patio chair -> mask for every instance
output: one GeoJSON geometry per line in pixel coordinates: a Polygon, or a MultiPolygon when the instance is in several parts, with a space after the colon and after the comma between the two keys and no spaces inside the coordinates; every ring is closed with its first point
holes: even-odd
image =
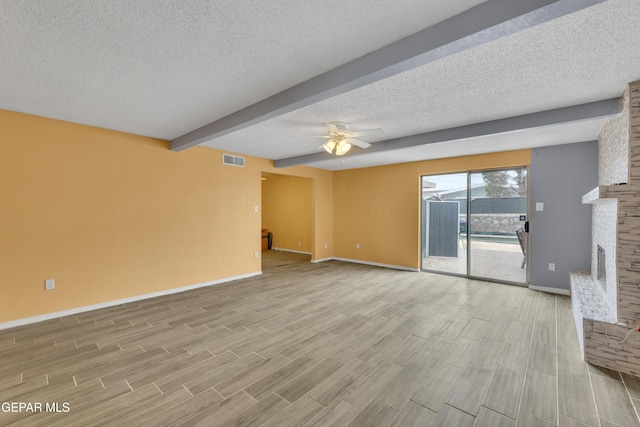
{"type": "Polygon", "coordinates": [[[527,238],[527,234],[524,229],[525,228],[521,228],[515,231],[523,254],[523,259],[521,267],[523,269],[526,263],[526,256],[527,238]]]}

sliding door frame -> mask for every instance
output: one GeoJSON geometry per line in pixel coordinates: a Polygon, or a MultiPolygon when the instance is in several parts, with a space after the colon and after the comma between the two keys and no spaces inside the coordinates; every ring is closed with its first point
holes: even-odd
{"type": "Polygon", "coordinates": [[[525,249],[525,268],[525,283],[502,280],[488,277],[477,276],[471,275],[471,251],[470,232],[471,196],[471,174],[475,173],[505,171],[517,169],[524,169],[527,171],[526,176],[526,217],[528,222],[529,216],[529,200],[530,196],[529,179],[529,166],[519,166],[472,170],[437,174],[420,174],[420,192],[419,197],[420,223],[420,271],[451,276],[468,278],[468,279],[485,281],[522,287],[528,287],[530,278],[529,245],[529,237],[527,240],[527,245],[525,249]],[[466,212],[466,221],[467,225],[466,230],[466,274],[429,269],[424,267],[424,262],[426,254],[424,253],[426,234],[422,219],[424,214],[423,209],[423,181],[425,177],[445,175],[460,173],[467,173],[466,212]]]}

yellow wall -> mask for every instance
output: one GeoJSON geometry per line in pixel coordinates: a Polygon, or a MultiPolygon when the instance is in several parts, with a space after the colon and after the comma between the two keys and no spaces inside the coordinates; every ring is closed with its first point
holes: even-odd
{"type": "Polygon", "coordinates": [[[420,175],[529,165],[531,153],[529,149],[509,152],[416,162],[376,167],[338,171],[334,173],[334,256],[413,268],[419,268],[420,264],[419,210],[420,206],[420,175]],[[360,250],[356,249],[356,244],[360,244],[360,250]]]}
{"type": "MultiPolygon", "coordinates": [[[[261,202],[261,172],[274,170],[272,161],[246,156],[246,168],[222,166],[220,151],[199,147],[177,153],[169,151],[165,141],[0,110],[0,322],[14,320],[261,271],[260,259],[254,259],[254,251],[261,251],[261,214],[253,211],[261,202]],[[56,290],[44,291],[44,279],[56,279],[56,290]]],[[[331,212],[332,181],[330,172],[301,167],[288,170],[288,174],[315,178],[315,193],[329,202],[314,203],[316,212],[331,212]]],[[[331,217],[316,223],[314,232],[327,239],[331,238],[331,217]]]]}
{"type": "Polygon", "coordinates": [[[300,166],[284,168],[275,168],[272,161],[262,160],[261,167],[264,172],[282,175],[291,176],[303,177],[312,179],[313,211],[312,256],[312,260],[319,260],[329,258],[333,256],[334,249],[333,244],[333,172],[325,170],[318,169],[300,166]]]}
{"type": "Polygon", "coordinates": [[[530,156],[530,150],[335,172],[303,167],[275,168],[272,161],[246,156],[246,168],[222,166],[220,151],[197,146],[179,153],[170,152],[166,141],[0,110],[0,323],[257,272],[261,270],[260,259],[254,259],[254,252],[261,253],[261,213],[254,212],[254,206],[261,206],[261,174],[269,173],[303,178],[310,200],[305,216],[310,218],[309,233],[292,241],[303,241],[302,250],[311,252],[314,261],[335,256],[417,268],[419,264],[419,176],[425,174],[526,165],[530,156]],[[44,291],[44,279],[56,278],[56,290],[44,291]]]}
{"type": "Polygon", "coordinates": [[[262,183],[262,228],[266,228],[273,233],[273,247],[311,253],[313,248],[313,179],[280,175],[270,175],[262,183]]]}

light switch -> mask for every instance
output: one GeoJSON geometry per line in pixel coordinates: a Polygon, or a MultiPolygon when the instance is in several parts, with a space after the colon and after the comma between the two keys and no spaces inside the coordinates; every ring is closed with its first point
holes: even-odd
{"type": "Polygon", "coordinates": [[[543,211],[544,209],[544,202],[536,202],[535,208],[536,206],[536,211],[543,211]]]}

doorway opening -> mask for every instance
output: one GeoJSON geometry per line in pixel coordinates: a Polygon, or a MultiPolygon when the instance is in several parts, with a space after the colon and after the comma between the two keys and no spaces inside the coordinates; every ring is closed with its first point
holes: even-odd
{"type": "Polygon", "coordinates": [[[314,240],[314,222],[313,179],[293,176],[275,174],[263,172],[261,177],[262,181],[261,202],[262,207],[261,216],[262,265],[266,266],[270,262],[278,264],[284,259],[311,258],[314,240]],[[276,252],[280,253],[286,252],[300,255],[297,257],[292,255],[288,258],[284,256],[276,256],[276,252]]]}
{"type": "Polygon", "coordinates": [[[526,286],[528,275],[528,235],[525,231],[527,218],[527,167],[510,169],[490,170],[422,176],[421,181],[421,250],[422,270],[526,286]]]}

